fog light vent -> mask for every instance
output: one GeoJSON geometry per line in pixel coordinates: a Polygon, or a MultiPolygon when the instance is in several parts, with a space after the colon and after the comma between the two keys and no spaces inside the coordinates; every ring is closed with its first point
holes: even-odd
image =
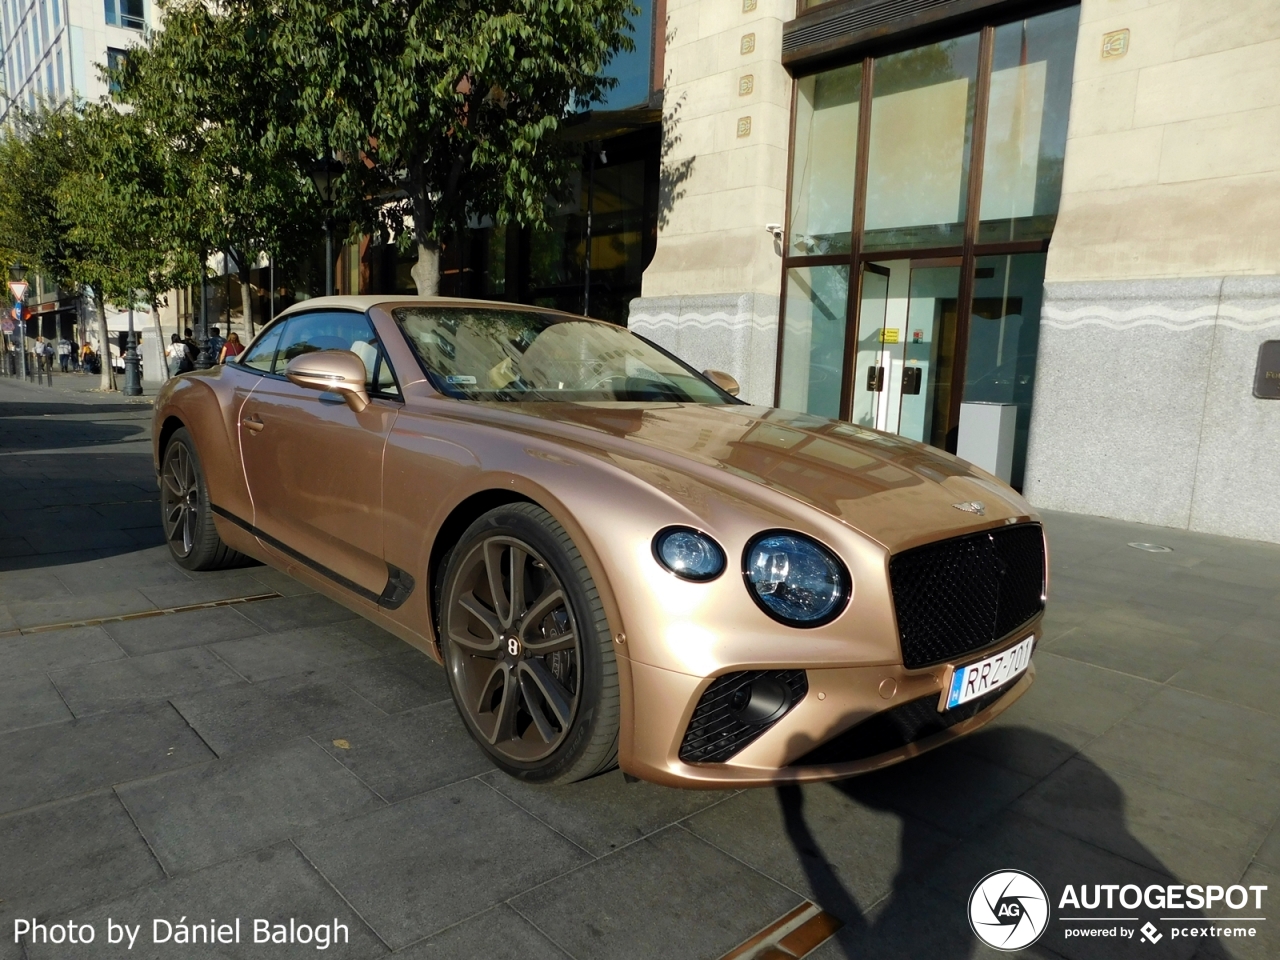
{"type": "Polygon", "coordinates": [[[804,670],[774,671],[738,671],[719,677],[704,692],[694,711],[679,752],[680,759],[687,762],[724,762],[758,738],[803,699],[809,688],[804,670]]]}

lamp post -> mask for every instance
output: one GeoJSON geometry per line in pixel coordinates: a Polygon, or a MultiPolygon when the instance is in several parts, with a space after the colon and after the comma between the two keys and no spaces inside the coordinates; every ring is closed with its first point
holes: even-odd
{"type": "Polygon", "coordinates": [[[10,289],[14,296],[15,302],[15,313],[17,338],[16,343],[18,355],[18,367],[19,377],[25,380],[27,376],[25,358],[25,327],[24,304],[27,287],[25,281],[26,270],[20,263],[16,262],[9,268],[10,284],[10,289]]]}
{"type": "Polygon", "coordinates": [[[142,396],[142,391],[140,376],[140,366],[134,324],[134,298],[131,292],[128,314],[128,338],[124,361],[125,372],[123,394],[127,396],[142,396]]]}
{"type": "Polygon", "coordinates": [[[200,318],[197,324],[197,343],[198,351],[193,364],[195,370],[205,370],[211,368],[214,364],[214,359],[209,348],[209,333],[207,279],[207,257],[202,250],[200,293],[200,318]]]}
{"type": "Polygon", "coordinates": [[[325,242],[325,280],[324,295],[328,296],[334,293],[333,221],[332,212],[333,189],[336,181],[343,171],[343,164],[330,154],[316,160],[307,171],[324,206],[325,216],[324,222],[325,242]]]}

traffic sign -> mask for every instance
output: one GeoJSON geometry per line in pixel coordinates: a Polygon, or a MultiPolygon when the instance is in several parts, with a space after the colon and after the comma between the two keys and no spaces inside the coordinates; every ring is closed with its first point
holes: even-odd
{"type": "Polygon", "coordinates": [[[12,334],[14,331],[16,326],[13,320],[6,319],[0,322],[0,332],[7,334],[12,334]]]}
{"type": "Polygon", "coordinates": [[[10,281],[8,285],[11,295],[15,301],[24,303],[29,284],[25,281],[10,281]]]}

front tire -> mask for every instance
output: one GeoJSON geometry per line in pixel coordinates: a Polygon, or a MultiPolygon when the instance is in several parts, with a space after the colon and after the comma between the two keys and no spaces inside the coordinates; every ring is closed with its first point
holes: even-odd
{"type": "Polygon", "coordinates": [[[187,429],[181,427],[170,437],[162,458],[160,484],[162,520],[165,536],[173,558],[180,566],[193,571],[206,571],[244,565],[250,562],[247,556],[225,545],[215,527],[205,475],[194,443],[187,429]]]}
{"type": "Polygon", "coordinates": [[[537,783],[568,783],[594,776],[617,765],[619,706],[617,667],[607,618],[586,564],[565,530],[548,512],[531,503],[516,503],[491,510],[473,523],[450,554],[441,589],[440,637],[447,675],[456,706],[472,737],[499,768],[515,778],[537,783]]]}

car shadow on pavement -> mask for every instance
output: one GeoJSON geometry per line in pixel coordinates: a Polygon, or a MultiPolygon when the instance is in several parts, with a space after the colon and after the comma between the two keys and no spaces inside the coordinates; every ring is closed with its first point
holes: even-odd
{"type": "MultiPolygon", "coordinates": [[[[1167,910],[1059,908],[1065,886],[1134,884],[1143,889],[1152,884],[1222,882],[1223,878],[1177,877],[1130,832],[1125,821],[1125,797],[1120,785],[1101,768],[1076,753],[1070,760],[1073,789],[1055,789],[1044,780],[1016,796],[1008,796],[1007,784],[984,784],[984,778],[999,780],[1007,770],[976,759],[979,752],[989,758],[999,756],[990,748],[1015,737],[1019,754],[1038,751],[1045,756],[1070,756],[1075,750],[1053,736],[1025,727],[1003,727],[880,771],[827,785],[777,787],[777,794],[786,833],[806,877],[812,900],[845,924],[814,957],[959,960],[996,955],[979,941],[970,926],[968,904],[976,885],[991,873],[1009,868],[1030,874],[1048,891],[1049,922],[1042,936],[1018,955],[1039,957],[1176,958],[1229,955],[1216,938],[1184,939],[1158,934],[1155,942],[1142,941],[1142,925],[1167,910]],[[854,804],[896,816],[901,824],[897,873],[887,894],[875,903],[859,903],[840,874],[859,867],[830,863],[805,814],[806,792],[833,788],[854,804]],[[1087,927],[1111,929],[1122,925],[1135,930],[1128,939],[1084,939],[1067,936],[1087,927]],[[1137,922],[1086,924],[1059,919],[1084,915],[1100,917],[1139,916],[1137,922]],[[1005,793],[1005,800],[972,820],[961,807],[986,809],[982,795],[1005,793]],[[952,839],[940,848],[940,832],[952,839]]],[[[1204,912],[1180,911],[1189,923],[1204,919],[1204,912]]]]}

